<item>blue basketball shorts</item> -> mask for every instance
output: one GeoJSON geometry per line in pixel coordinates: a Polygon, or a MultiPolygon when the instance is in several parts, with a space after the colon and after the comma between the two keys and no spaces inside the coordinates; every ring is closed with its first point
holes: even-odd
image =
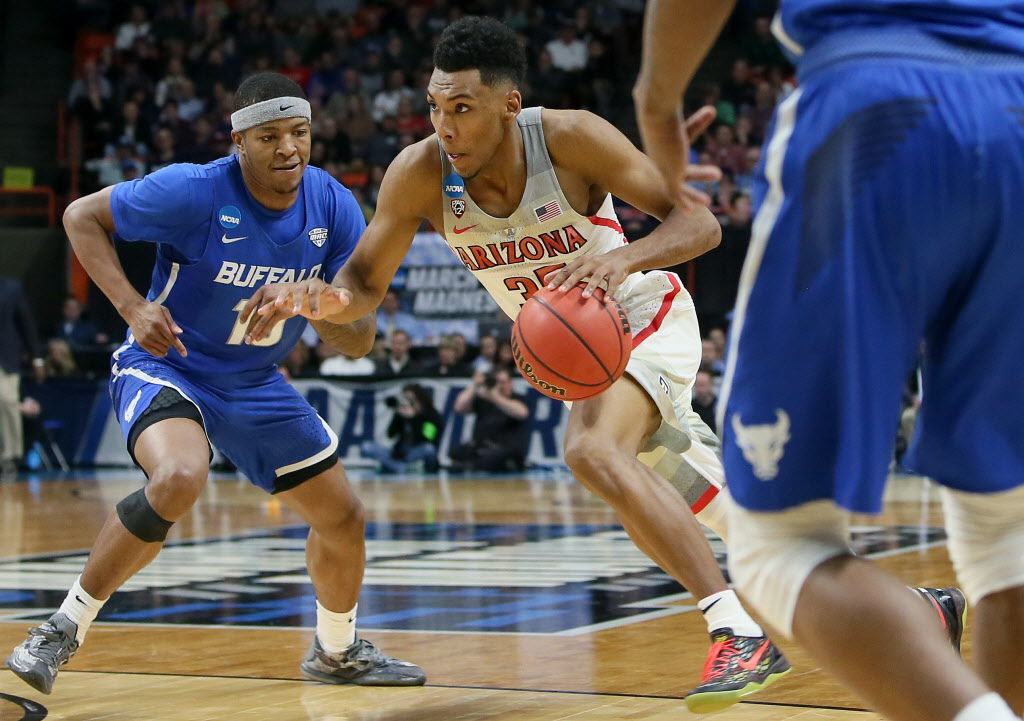
{"type": "Polygon", "coordinates": [[[823,498],[853,512],[879,513],[901,409],[901,392],[920,363],[923,398],[906,465],[953,489],[981,493],[1007,490],[1024,483],[1024,320],[1020,309],[1024,276],[1024,58],[982,55],[927,38],[846,39],[801,61],[801,87],[779,105],[766,141],[754,199],[757,209],[730,336],[726,375],[719,407],[726,476],[733,497],[747,510],[775,511],[823,498]]]}
{"type": "Polygon", "coordinates": [[[337,436],[302,396],[275,369],[227,376],[189,376],[159,359],[133,348],[128,348],[114,359],[109,387],[115,412],[126,440],[133,438],[132,430],[162,389],[174,389],[197,409],[209,441],[224,453],[253,484],[271,493],[286,491],[337,464],[337,436]]]}

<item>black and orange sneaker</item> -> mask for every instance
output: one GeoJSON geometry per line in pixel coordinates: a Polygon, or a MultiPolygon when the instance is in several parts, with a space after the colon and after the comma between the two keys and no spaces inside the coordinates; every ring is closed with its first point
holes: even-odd
{"type": "Polygon", "coordinates": [[[790,664],[773,642],[765,636],[752,637],[735,635],[730,627],[711,632],[712,643],[703,672],[701,683],[686,696],[685,705],[690,712],[697,714],[711,713],[725,709],[749,695],[766,688],[791,670],[790,664]]]}
{"type": "Polygon", "coordinates": [[[959,654],[963,633],[966,626],[967,602],[963,593],[959,588],[953,587],[946,588],[917,588],[913,589],[926,600],[937,613],[944,628],[947,632],[954,648],[959,654]]]}

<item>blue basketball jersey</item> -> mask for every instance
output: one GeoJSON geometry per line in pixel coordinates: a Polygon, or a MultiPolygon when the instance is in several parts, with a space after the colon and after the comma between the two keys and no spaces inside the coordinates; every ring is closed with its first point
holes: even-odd
{"type": "MultiPolygon", "coordinates": [[[[283,212],[268,210],[252,197],[244,183],[237,157],[231,156],[204,165],[178,164],[165,167],[145,177],[116,185],[110,200],[118,239],[157,243],[157,258],[147,299],[164,305],[184,332],[179,337],[189,353],[184,359],[172,348],[164,361],[186,373],[221,374],[270,368],[282,360],[298,340],[307,322],[299,316],[280,323],[268,337],[255,345],[244,344],[246,325],[239,320],[242,308],[258,287],[271,282],[291,282],[319,276],[329,282],[353,251],[365,227],[365,219],[351,192],[319,168],[306,167],[296,202],[283,212]]],[[[129,352],[145,352],[134,345],[129,352]]]]}
{"type": "Polygon", "coordinates": [[[976,50],[990,50],[1002,52],[1024,52],[1024,3],[1020,0],[783,0],[773,23],[773,33],[794,61],[808,49],[827,36],[840,32],[889,29],[919,31],[946,41],[969,46],[976,50]]]}

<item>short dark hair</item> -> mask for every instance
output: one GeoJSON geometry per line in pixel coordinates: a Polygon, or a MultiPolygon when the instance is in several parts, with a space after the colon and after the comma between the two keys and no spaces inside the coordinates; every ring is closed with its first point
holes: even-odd
{"type": "Polygon", "coordinates": [[[234,111],[261,102],[280,97],[297,97],[305,99],[306,95],[298,84],[286,76],[272,72],[262,72],[247,77],[239,86],[234,95],[234,111]]]}
{"type": "Polygon", "coordinates": [[[512,29],[494,18],[467,16],[449,25],[443,32],[434,50],[433,61],[435,67],[445,72],[456,72],[469,69],[478,69],[483,82],[489,86],[500,80],[507,80],[518,86],[522,84],[526,70],[526,58],[524,49],[512,29]]]}

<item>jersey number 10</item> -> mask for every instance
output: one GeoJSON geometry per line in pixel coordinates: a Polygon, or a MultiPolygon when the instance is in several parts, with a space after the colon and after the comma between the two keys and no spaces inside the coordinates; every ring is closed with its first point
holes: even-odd
{"type": "MultiPolygon", "coordinates": [[[[231,333],[227,340],[227,344],[234,345],[239,345],[243,343],[248,325],[248,323],[241,320],[241,312],[245,306],[248,300],[240,300],[232,310],[237,313],[235,323],[231,333]]],[[[285,322],[281,321],[276,324],[267,337],[254,343],[257,346],[270,346],[274,345],[280,341],[283,333],[285,322]]]]}

